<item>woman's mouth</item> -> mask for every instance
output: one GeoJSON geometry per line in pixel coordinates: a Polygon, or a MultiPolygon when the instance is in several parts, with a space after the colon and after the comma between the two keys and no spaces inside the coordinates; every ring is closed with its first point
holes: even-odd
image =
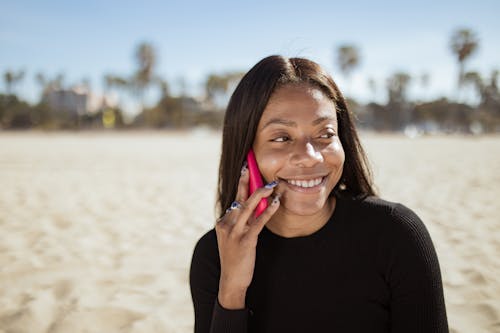
{"type": "Polygon", "coordinates": [[[327,175],[320,177],[305,179],[288,179],[280,178],[281,182],[279,183],[286,183],[287,187],[295,191],[306,193],[311,193],[318,192],[321,187],[326,183],[327,175]]]}

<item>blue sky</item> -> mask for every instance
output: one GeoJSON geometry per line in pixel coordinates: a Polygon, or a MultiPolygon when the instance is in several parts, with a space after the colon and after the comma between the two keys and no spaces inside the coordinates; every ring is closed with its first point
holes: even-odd
{"type": "MultiPolygon", "coordinates": [[[[235,70],[247,70],[260,59],[271,54],[308,57],[324,66],[347,94],[364,101],[375,99],[383,102],[387,96],[383,87],[386,77],[396,71],[405,71],[413,75],[430,74],[430,85],[425,89],[416,82],[410,90],[414,98],[428,99],[443,95],[452,97],[456,86],[457,64],[449,49],[449,41],[452,31],[462,26],[475,30],[480,39],[480,48],[475,56],[467,63],[467,67],[488,76],[493,69],[500,69],[500,19],[500,1],[489,0],[467,1],[421,1],[417,2],[387,1],[256,1],[248,2],[226,1],[63,1],[59,0],[35,1],[0,1],[0,71],[25,69],[27,77],[15,90],[30,101],[37,101],[40,91],[33,79],[35,73],[42,72],[51,77],[64,72],[68,84],[79,82],[88,77],[94,90],[101,91],[104,73],[130,75],[135,67],[133,55],[135,46],[142,41],[153,42],[158,52],[158,73],[167,79],[175,93],[180,77],[184,77],[191,94],[201,94],[203,81],[208,73],[235,70]],[[355,43],[361,50],[361,64],[349,81],[342,77],[334,63],[335,47],[342,43],[355,43]],[[380,85],[375,94],[369,90],[366,81],[371,77],[380,85]]],[[[0,90],[4,90],[3,81],[0,90]]]]}

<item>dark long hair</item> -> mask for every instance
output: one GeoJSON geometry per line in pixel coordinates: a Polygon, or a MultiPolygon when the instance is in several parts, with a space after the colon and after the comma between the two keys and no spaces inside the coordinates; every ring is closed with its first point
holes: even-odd
{"type": "Polygon", "coordinates": [[[356,198],[375,195],[372,182],[372,177],[367,158],[361,145],[355,127],[352,114],[348,110],[344,99],[335,82],[317,63],[303,58],[288,58],[281,56],[273,55],[263,59],[254,66],[241,80],[232,95],[226,110],[223,129],[222,148],[219,169],[218,189],[216,207],[218,217],[227,209],[235,198],[241,169],[247,153],[253,144],[259,121],[271,96],[276,89],[287,84],[302,83],[318,88],[333,101],[336,107],[338,126],[338,134],[345,153],[345,161],[341,178],[331,194],[356,198]]]}

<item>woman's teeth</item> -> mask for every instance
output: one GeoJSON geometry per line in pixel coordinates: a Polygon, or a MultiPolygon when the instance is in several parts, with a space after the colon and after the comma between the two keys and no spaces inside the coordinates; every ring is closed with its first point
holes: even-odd
{"type": "Polygon", "coordinates": [[[318,179],[306,180],[287,180],[287,182],[293,185],[302,187],[307,188],[316,186],[322,182],[323,178],[316,178],[318,179]]]}

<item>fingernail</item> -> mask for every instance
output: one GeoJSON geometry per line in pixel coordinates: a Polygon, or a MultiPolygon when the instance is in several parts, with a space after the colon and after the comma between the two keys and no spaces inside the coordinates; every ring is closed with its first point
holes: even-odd
{"type": "Polygon", "coordinates": [[[271,204],[274,205],[278,203],[281,195],[279,194],[277,194],[273,199],[271,204]]]}
{"type": "Polygon", "coordinates": [[[248,169],[247,167],[247,163],[246,160],[243,164],[241,171],[241,175],[244,175],[248,169]]]}
{"type": "Polygon", "coordinates": [[[274,188],[274,187],[278,185],[278,181],[276,180],[272,182],[265,185],[265,188],[268,189],[274,188]]]}

